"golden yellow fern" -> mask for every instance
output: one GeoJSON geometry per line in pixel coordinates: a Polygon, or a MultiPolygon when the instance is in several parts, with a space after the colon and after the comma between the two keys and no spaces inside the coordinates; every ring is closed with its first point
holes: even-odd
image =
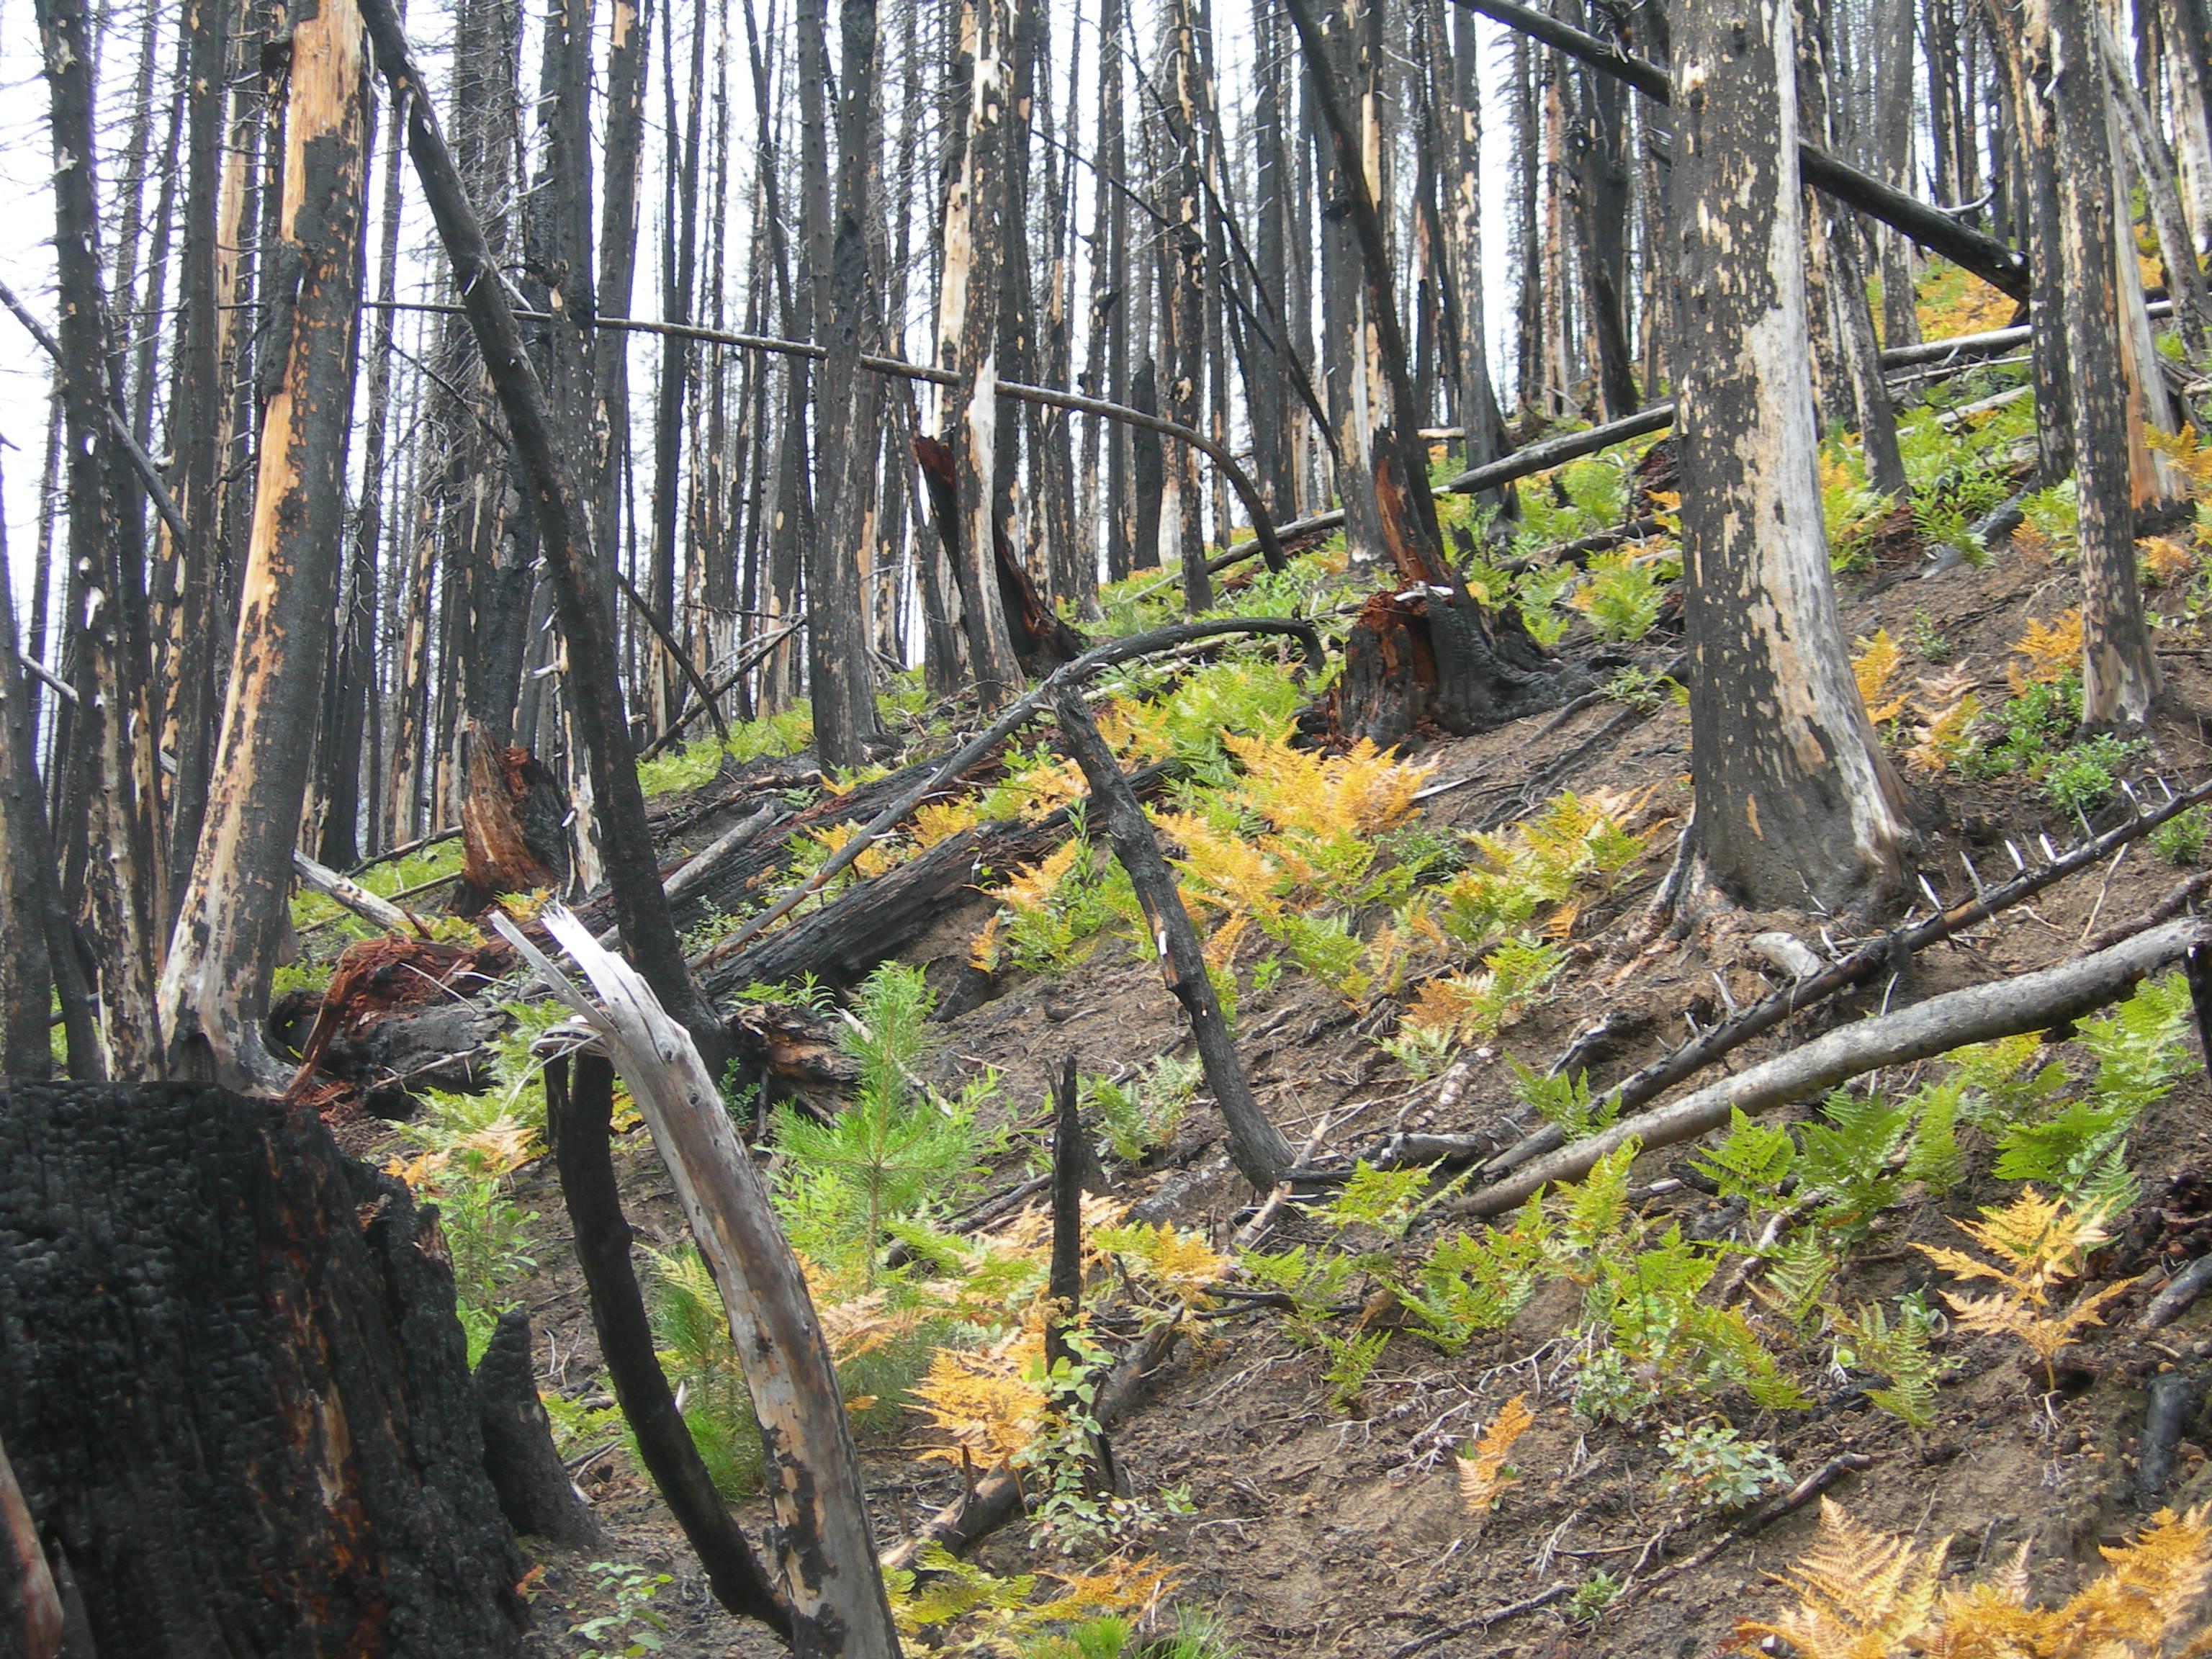
{"type": "Polygon", "coordinates": [[[2202,1648],[2201,1640],[2172,1650],[2167,1643],[2191,1614],[2212,1566],[2212,1537],[2203,1510],[2160,1511],[2133,1541],[2101,1550],[2109,1569],[2057,1607],[2039,1608],[2028,1604],[2025,1545],[1987,1577],[1965,1588],[1935,1590],[1948,1540],[1916,1549],[1909,1540],[1860,1528],[1832,1501],[1823,1498],[1819,1531],[1806,1556],[1774,1580],[1795,1593],[1797,1604],[1771,1620],[1740,1620],[1732,1645],[1744,1650],[1769,1637],[1785,1642],[1800,1659],[2179,1659],[2202,1648]]]}
{"type": "Polygon", "coordinates": [[[2027,660],[2024,669],[2015,663],[2008,672],[2016,695],[2029,683],[2053,684],[2079,667],[2082,649],[2082,616],[2079,606],[2071,608],[2047,625],[2030,617],[2021,638],[2012,646],[2012,651],[2027,660]]]}
{"type": "Polygon", "coordinates": [[[1503,1407],[1491,1424],[1479,1433],[1473,1443],[1473,1455],[1455,1454],[1459,1496],[1468,1514],[1479,1519],[1488,1516],[1510,1486],[1517,1483],[1521,1476],[1505,1462],[1513,1446],[1534,1420],[1522,1395],[1516,1395],[1503,1407]]]}
{"type": "Polygon", "coordinates": [[[1954,1224],[1996,1261],[1988,1262],[1948,1246],[1916,1245],[1933,1262],[1962,1279],[1993,1279],[1999,1288],[1988,1297],[1943,1296],[1964,1328],[1976,1332],[2013,1336],[2025,1344],[2045,1366],[2047,1382],[2055,1382],[2052,1363],[2055,1354],[2084,1327],[2102,1324],[2101,1309],[2129,1288],[2124,1280],[2080,1297],[2065,1310],[2051,1310],[2051,1294],[2061,1282],[2080,1275],[2084,1256],[2108,1237],[2097,1213],[2076,1212],[2063,1200],[2045,1198],[2031,1185],[2008,1206],[1984,1208],[1980,1222],[1954,1221],[1954,1224]]]}
{"type": "Polygon", "coordinates": [[[1905,707],[1905,697],[1893,694],[1890,684],[1902,661],[1902,651],[1886,629],[1879,629],[1874,636],[1857,641],[1858,651],[1852,659],[1856,685],[1870,720],[1879,726],[1894,719],[1905,707]]]}
{"type": "Polygon", "coordinates": [[[1050,1401],[1033,1376],[1042,1371],[1042,1335],[1041,1328],[1022,1328],[988,1347],[968,1352],[941,1347],[933,1355],[927,1375],[911,1389],[915,1401],[949,1443],[923,1451],[923,1457],[960,1464],[966,1459],[988,1470],[1018,1456],[1033,1443],[1050,1401]]]}
{"type": "Polygon", "coordinates": [[[974,827],[981,821],[978,804],[970,797],[951,801],[926,803],[915,810],[914,837],[918,846],[926,849],[974,827]]]}

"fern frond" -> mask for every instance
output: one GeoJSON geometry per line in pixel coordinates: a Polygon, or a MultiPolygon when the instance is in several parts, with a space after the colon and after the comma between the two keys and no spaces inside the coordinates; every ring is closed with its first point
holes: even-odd
{"type": "Polygon", "coordinates": [[[1507,1488],[1521,1479],[1505,1462],[1515,1443],[1534,1422],[1534,1415],[1526,1406],[1524,1395],[1516,1395],[1473,1442],[1472,1454],[1455,1454],[1458,1490],[1462,1504],[1470,1516],[1480,1519],[1492,1512],[1507,1488]]]}

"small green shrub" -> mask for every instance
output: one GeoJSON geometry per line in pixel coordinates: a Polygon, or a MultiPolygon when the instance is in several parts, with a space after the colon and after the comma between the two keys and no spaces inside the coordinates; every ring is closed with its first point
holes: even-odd
{"type": "Polygon", "coordinates": [[[2212,808],[2201,805],[2192,807],[2160,824],[2150,836],[2153,848],[2159,856],[2177,866],[2194,866],[2203,860],[2209,828],[2212,830],[2212,808]]]}
{"type": "Polygon", "coordinates": [[[1592,556],[1583,586],[1577,591],[1572,603],[1587,616],[1600,640],[1629,643],[1642,639],[1657,622],[1668,582],[1679,572],[1679,562],[1622,550],[1592,556]]]}
{"type": "Polygon", "coordinates": [[[1662,1500],[1691,1502],[1707,1510],[1729,1514],[1747,1509],[1767,1491],[1788,1480],[1787,1468],[1765,1443],[1745,1440],[1731,1425],[1709,1423],[1686,1427],[1671,1425],[1662,1431],[1661,1444],[1669,1463],[1657,1489],[1662,1500]]]}
{"type": "Polygon", "coordinates": [[[588,1570],[599,1582],[600,1591],[613,1601],[610,1611],[570,1626],[568,1634],[584,1638],[586,1645],[579,1659],[634,1659],[664,1650],[667,1621],[651,1606],[655,1596],[674,1581],[669,1574],[654,1572],[634,1564],[601,1560],[590,1563],[588,1570]]]}

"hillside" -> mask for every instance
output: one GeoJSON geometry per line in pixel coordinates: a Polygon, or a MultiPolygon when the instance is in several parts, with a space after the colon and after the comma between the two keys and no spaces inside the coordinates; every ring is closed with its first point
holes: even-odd
{"type": "MultiPolygon", "coordinates": [[[[1015,1639],[1018,1575],[1097,1573],[1045,1624],[1083,1646],[1085,1618],[1182,1619],[1211,1651],[1353,1655],[1711,1652],[1739,1620],[1790,1605],[1766,1578],[1809,1547],[1816,1505],[1753,1526],[1765,1504],[1813,1480],[1865,1526],[1932,1545],[1957,1584],[2025,1557],[2034,1597],[2055,1602],[2097,1575],[2097,1548],[2209,1493],[2200,1424],[2206,1310],[2143,1328],[2157,1288],[2212,1242],[2212,1139],[2179,976],[2079,1027],[1872,1073],[1721,1136],[1620,1160],[1495,1225],[1453,1214],[1466,1165],[1345,1175],[1398,1136],[1453,1135],[1500,1152],[1547,1121],[1574,1133],[1604,1123],[1610,1086],[1786,981],[1767,934],[1785,933],[1824,961],[2066,851],[2206,775],[2198,557],[2185,520],[2142,544],[2172,696],[2147,743],[2068,744],[2074,605],[2063,491],[2028,497],[2024,525],[1984,556],[1943,558],[1942,538],[2005,500],[2024,425],[2014,404],[1948,435],[1929,414],[1909,421],[1924,481],[1909,520],[1852,486],[1853,453],[1831,446],[1828,507],[1864,696],[1906,778],[1923,836],[1911,885],[1881,915],[1750,915],[1693,895],[1677,926],[1653,910],[1687,806],[1686,722],[1674,701],[1664,448],[1612,451],[1541,483],[1487,580],[1602,691],[1475,738],[1425,737],[1396,757],[1297,739],[1287,644],[1212,647],[1106,680],[1097,716],[1127,765],[1166,767],[1152,809],[1203,931],[1254,1094],[1319,1176],[1253,1231],[1255,1194],[1231,1169],[1181,1009],[1129,936],[1132,898],[1103,840],[1068,840],[1021,867],[983,869],[876,978],[744,990],[852,1053],[842,1069],[811,1058],[813,1097],[859,1091],[840,1131],[741,1095],[856,1403],[878,1538],[904,1537],[998,1455],[1021,1456],[1031,1510],[971,1558],[993,1579],[926,1573],[905,1605],[915,1619],[974,1604],[927,1639],[1015,1639]],[[1179,1339],[1109,1439],[1127,1495],[1097,1497],[1040,1425],[1039,1319],[1052,1076],[1072,1056],[1108,1180],[1087,1206],[1091,1335],[1109,1355],[1171,1323],[1179,1339]],[[2045,1365],[2017,1334],[1969,1328],[1960,1228],[2033,1192],[2057,1200],[2081,1248],[2053,1256],[2052,1307],[2093,1306],[2045,1365]],[[2181,1378],[2187,1404],[2160,1480],[2143,1470],[2146,1397],[2160,1376],[2181,1378]],[[1462,1495],[1485,1431],[1524,1408],[1493,1498],[1462,1495]],[[1571,565],[1555,549],[1656,512],[1657,533],[1571,565]]],[[[444,1210],[467,1309],[522,1304],[543,1334],[547,1401],[616,1559],[674,1579],[648,1602],[673,1653],[772,1650],[721,1616],[629,1452],[607,1397],[520,1037],[510,1037],[482,1096],[438,1095],[398,1127],[344,1107],[348,1145],[399,1162],[444,1210]]],[[[1737,1072],[1839,1024],[2073,958],[2194,899],[2207,819],[2202,808],[1727,1054],[1737,1072]]],[[[647,1137],[633,1127],[617,1152],[670,1368],[710,1463],[734,1493],[758,1479],[727,1344],[647,1137]]],[[[830,822],[866,776],[793,787],[805,764],[751,752],[804,739],[788,720],[647,766],[665,869],[773,803],[830,822]]],[[[1043,725],[872,851],[825,898],[849,902],[944,838],[1052,810],[1082,787],[1043,725]]],[[[1361,582],[1328,544],[1224,596],[1231,611],[1343,625],[1361,582]]],[[[538,1650],[584,1652],[559,1630],[610,1604],[582,1555],[543,1555],[538,1650]]],[[[754,881],[778,891],[850,832],[815,827],[754,881]]],[[[1111,634],[1151,622],[1157,578],[1104,595],[1111,634]]],[[[907,698],[908,753],[943,752],[933,712],[907,698]]],[[[686,943],[702,951],[744,914],[694,910],[686,943]]],[[[1970,376],[1936,395],[1965,404],[1990,384],[1970,376]]]]}

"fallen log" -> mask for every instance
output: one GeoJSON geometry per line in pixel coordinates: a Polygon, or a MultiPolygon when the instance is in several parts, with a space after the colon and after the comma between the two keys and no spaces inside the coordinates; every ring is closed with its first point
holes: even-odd
{"type": "Polygon", "coordinates": [[[410,931],[422,939],[429,938],[429,932],[417,917],[295,849],[293,854],[294,868],[305,887],[328,898],[375,927],[403,934],[410,931]]]}
{"type": "Polygon", "coordinates": [[[1875,1069],[1932,1057],[1966,1045],[2061,1025],[2119,999],[2145,975],[2175,963],[2191,945],[2212,939],[2212,923],[2191,918],[2149,929],[2103,951],[2025,975],[1945,994],[1900,1011],[1856,1022],[1674,1102],[1620,1120],[1610,1127],[1551,1152],[1448,1205],[1449,1213],[1490,1217],[1512,1209],[1544,1186],[1581,1179],[1600,1158],[1633,1139],[1644,1151],[1687,1140],[1727,1125],[1736,1109],[1751,1115],[1825,1091],[1875,1069]]]}
{"type": "Polygon", "coordinates": [[[215,1089],[183,1085],[40,1085],[17,1081],[0,1097],[0,1431],[29,1514],[66,1572],[99,1653],[210,1658],[240,1654],[513,1655],[520,1651],[522,1563],[488,1476],[450,1266],[436,1220],[398,1181],[345,1157],[313,1114],[215,1089]]]}

